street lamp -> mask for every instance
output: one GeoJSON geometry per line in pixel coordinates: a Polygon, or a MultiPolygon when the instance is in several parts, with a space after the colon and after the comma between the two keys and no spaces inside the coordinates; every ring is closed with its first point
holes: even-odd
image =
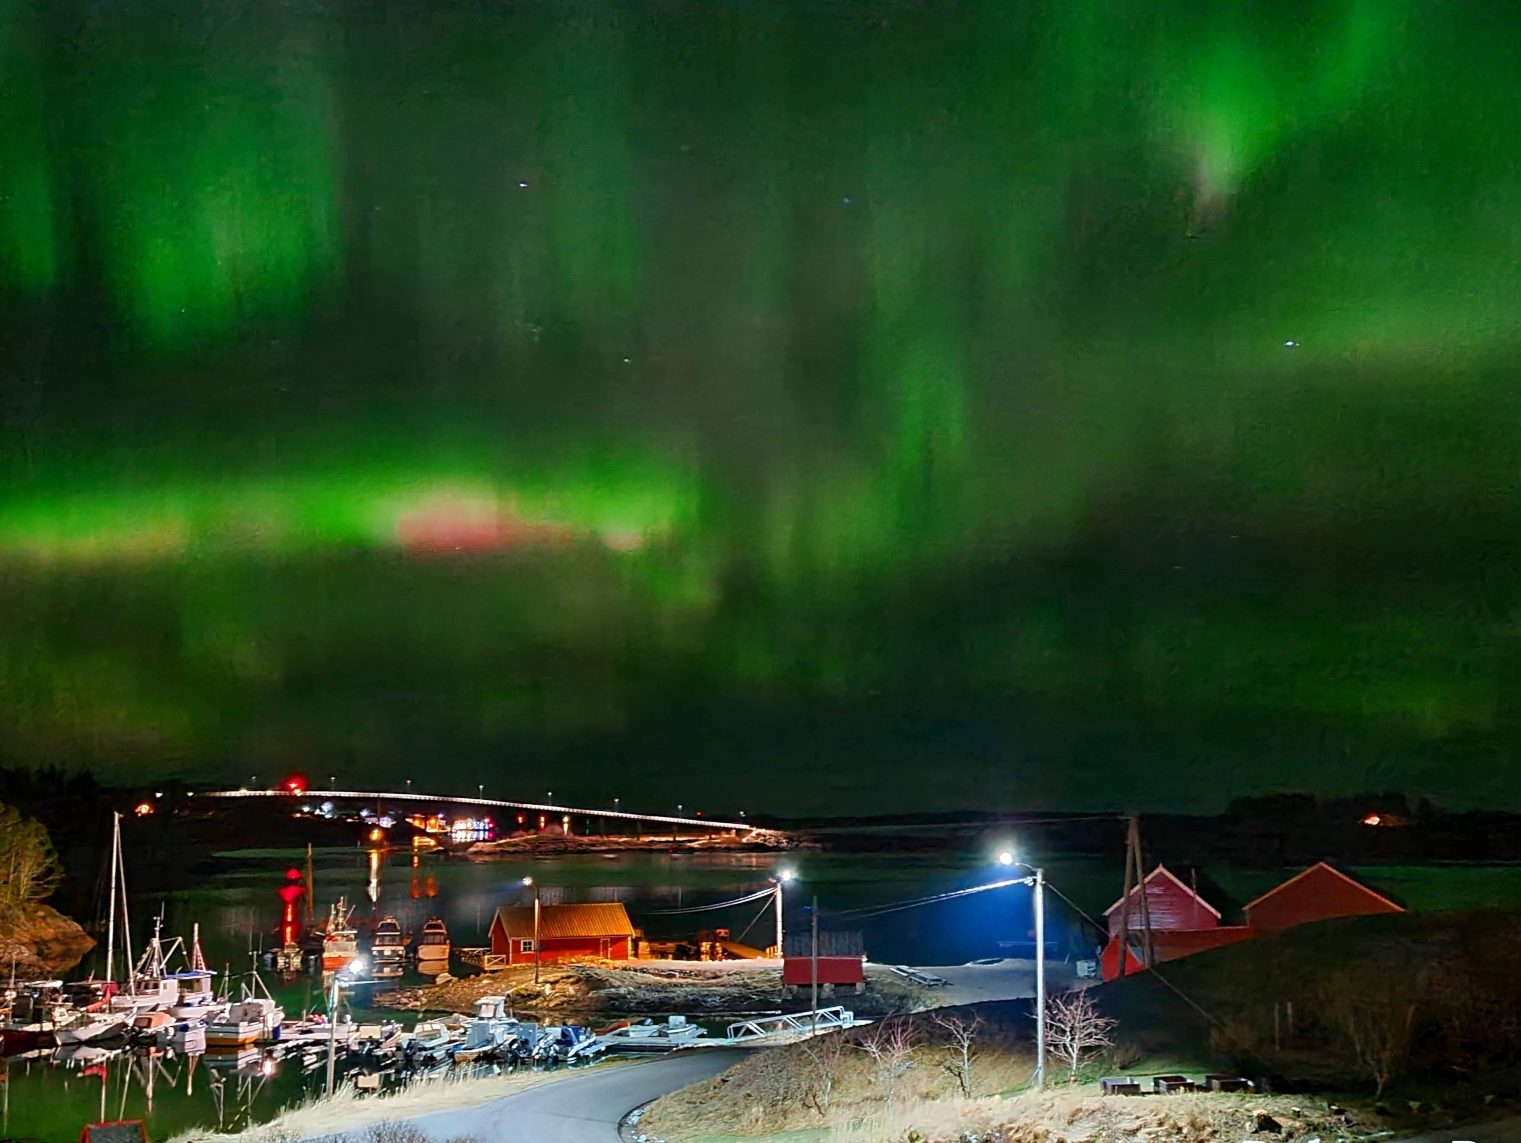
{"type": "Polygon", "coordinates": [[[538,984],[540,980],[540,937],[541,905],[540,888],[534,881],[533,876],[525,876],[521,882],[526,886],[532,886],[534,893],[534,925],[533,934],[534,972],[534,983],[538,984]]]}
{"type": "Polygon", "coordinates": [[[484,788],[483,783],[478,783],[478,796],[483,798],[483,792],[484,788]]]}
{"type": "Polygon", "coordinates": [[[998,864],[1007,867],[1017,865],[1031,872],[1032,876],[1022,882],[1033,886],[1033,906],[1035,926],[1036,961],[1036,1025],[1037,1037],[1034,1085],[1037,1091],[1044,1089],[1046,1054],[1046,999],[1044,913],[1044,869],[1017,860],[1012,852],[1004,851],[998,854],[998,864]]]}
{"type": "Polygon", "coordinates": [[[406,792],[409,794],[411,793],[412,783],[412,778],[406,778],[405,781],[406,792]]]}
{"type": "Polygon", "coordinates": [[[784,937],[783,922],[783,885],[795,879],[795,872],[790,868],[782,868],[774,877],[768,878],[775,886],[774,894],[775,912],[775,936],[776,954],[779,959],[783,956],[783,941],[784,937]]]}
{"type": "Polygon", "coordinates": [[[356,957],[340,970],[334,973],[332,991],[328,1007],[328,1015],[330,1031],[328,1047],[326,1074],[326,1097],[331,1099],[334,1092],[337,1009],[342,985],[346,983],[357,983],[357,978],[367,970],[367,965],[363,957],[356,957]]]}

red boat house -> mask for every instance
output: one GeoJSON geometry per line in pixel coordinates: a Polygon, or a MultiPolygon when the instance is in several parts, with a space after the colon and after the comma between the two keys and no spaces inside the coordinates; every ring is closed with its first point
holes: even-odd
{"type": "MultiPolygon", "coordinates": [[[[586,957],[620,960],[630,960],[633,940],[636,934],[623,903],[541,905],[538,923],[538,960],[542,963],[552,963],[586,957]]],[[[491,953],[506,957],[509,965],[535,962],[535,907],[529,906],[498,907],[490,928],[491,953]]]]}

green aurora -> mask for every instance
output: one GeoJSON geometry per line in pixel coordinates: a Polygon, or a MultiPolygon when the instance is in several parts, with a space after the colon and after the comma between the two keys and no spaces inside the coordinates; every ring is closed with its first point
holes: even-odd
{"type": "Polygon", "coordinates": [[[752,809],[1215,805],[1234,793],[1398,787],[1458,804],[1520,805],[1521,521],[1514,441],[1521,411],[1513,364],[1521,337],[1521,27],[1503,11],[1396,0],[1287,0],[1203,9],[1180,0],[708,5],[316,5],[235,13],[195,2],[0,1],[0,762],[85,764],[108,776],[235,777],[301,768],[395,781],[428,767],[445,786],[752,809]]]}

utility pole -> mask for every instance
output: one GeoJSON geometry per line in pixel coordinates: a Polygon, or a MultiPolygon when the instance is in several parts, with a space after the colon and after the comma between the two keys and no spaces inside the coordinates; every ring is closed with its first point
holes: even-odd
{"type": "Polygon", "coordinates": [[[818,969],[818,944],[819,938],[818,899],[816,894],[812,896],[811,911],[811,1032],[816,1035],[817,1025],[819,976],[818,969]]]}
{"type": "Polygon", "coordinates": [[[1034,873],[1034,905],[1035,917],[1037,1008],[1037,1056],[1035,1074],[1035,1086],[1037,1091],[1044,1091],[1046,1060],[1046,991],[1044,913],[1044,867],[1036,867],[1034,873]]]}
{"type": "Polygon", "coordinates": [[[541,914],[541,899],[539,886],[535,883],[534,890],[535,895],[534,902],[534,982],[536,986],[540,981],[540,967],[541,963],[540,942],[541,914]]]}

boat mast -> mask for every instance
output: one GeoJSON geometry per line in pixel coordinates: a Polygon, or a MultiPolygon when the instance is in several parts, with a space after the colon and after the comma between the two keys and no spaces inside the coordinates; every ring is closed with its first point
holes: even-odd
{"type": "MultiPolygon", "coordinates": [[[[123,928],[123,965],[132,971],[130,921],[127,892],[125,884],[125,873],[124,856],[120,840],[120,821],[121,815],[116,813],[116,839],[117,881],[120,891],[123,928]]],[[[129,989],[135,988],[135,979],[129,979],[128,984],[129,989]]]]}
{"type": "Polygon", "coordinates": [[[197,921],[193,925],[192,947],[190,959],[190,966],[192,970],[202,971],[206,970],[206,964],[199,940],[199,925],[197,921]]]}
{"type": "Polygon", "coordinates": [[[113,837],[111,857],[110,888],[106,971],[105,979],[108,984],[113,981],[113,956],[115,935],[118,860],[120,841],[120,813],[113,810],[113,837]]]}
{"type": "Polygon", "coordinates": [[[312,843],[308,843],[305,872],[305,886],[306,928],[310,930],[314,920],[314,886],[313,853],[312,843]]]}

